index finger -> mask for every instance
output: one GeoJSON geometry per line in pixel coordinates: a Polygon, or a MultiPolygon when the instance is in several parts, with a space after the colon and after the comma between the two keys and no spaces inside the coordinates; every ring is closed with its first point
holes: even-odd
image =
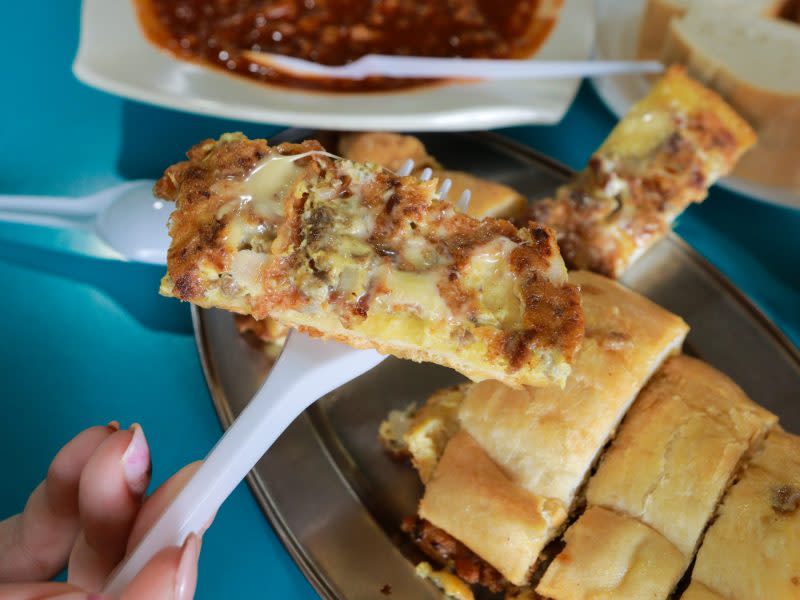
{"type": "Polygon", "coordinates": [[[79,481],[84,468],[95,451],[118,427],[116,422],[104,427],[93,427],[83,431],[64,446],[52,461],[45,481],[37,487],[31,495],[22,513],[0,522],[0,582],[41,580],[51,578],[65,565],[80,528],[78,513],[78,495],[79,481]]]}

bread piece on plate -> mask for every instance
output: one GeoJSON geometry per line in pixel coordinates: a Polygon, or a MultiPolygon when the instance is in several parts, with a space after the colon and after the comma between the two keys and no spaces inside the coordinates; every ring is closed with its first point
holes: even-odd
{"type": "Polygon", "coordinates": [[[398,458],[410,458],[424,484],[428,481],[448,441],[460,428],[458,420],[458,408],[463,398],[464,385],[436,391],[420,408],[412,405],[403,410],[392,410],[379,427],[379,438],[386,451],[398,458]]]}
{"type": "Polygon", "coordinates": [[[722,596],[721,596],[700,583],[692,580],[684,592],[681,596],[681,600],[727,600],[722,596]]]}
{"type": "Polygon", "coordinates": [[[692,583],[683,598],[701,599],[707,597],[727,600],[750,599],[789,600],[800,597],[800,473],[800,437],[776,430],[769,435],[737,483],[733,485],[722,502],[716,519],[708,530],[700,547],[692,574],[692,583]]]}
{"type": "Polygon", "coordinates": [[[570,182],[558,189],[554,198],[535,202],[531,208],[531,219],[555,228],[564,258],[570,268],[587,269],[617,278],[649,248],[667,234],[674,220],[691,202],[701,202],[707,194],[707,189],[721,176],[727,174],[739,158],[756,140],[752,128],[714,93],[688,77],[682,68],[674,65],[653,87],[646,97],[633,106],[591,158],[587,167],[570,182]]]}
{"type": "Polygon", "coordinates": [[[339,152],[343,157],[360,162],[372,162],[396,171],[410,158],[415,162],[415,174],[420,174],[424,168],[431,168],[434,175],[441,180],[449,178],[452,183],[448,198],[457,200],[466,189],[471,191],[471,199],[466,211],[468,215],[477,218],[489,217],[517,219],[523,216],[527,208],[527,199],[511,187],[463,172],[445,169],[433,156],[429,155],[423,143],[416,137],[394,133],[371,132],[345,134],[341,136],[339,143],[339,152]]]}
{"type": "Polygon", "coordinates": [[[403,438],[413,462],[423,483],[427,483],[448,441],[459,430],[458,410],[464,395],[464,385],[435,392],[415,414],[403,438]]]}
{"type": "Polygon", "coordinates": [[[633,600],[666,598],[685,567],[685,560],[680,551],[656,531],[636,520],[601,507],[590,507],[564,534],[565,547],[550,565],[535,591],[547,598],[577,600],[633,600]]]}
{"type": "Polygon", "coordinates": [[[567,516],[563,504],[536,495],[515,484],[468,433],[461,430],[449,441],[433,475],[427,484],[426,493],[420,504],[419,515],[450,533],[492,565],[496,567],[512,584],[524,583],[540,549],[530,541],[541,539],[567,516]]]}
{"type": "Polygon", "coordinates": [[[646,6],[639,31],[638,46],[638,57],[644,59],[656,59],[660,57],[671,21],[676,18],[683,16],[687,11],[699,6],[713,6],[718,13],[736,13],[751,19],[760,16],[766,16],[773,17],[778,16],[786,0],[712,0],[655,0],[648,0],[646,6]]]}
{"type": "Polygon", "coordinates": [[[338,143],[338,151],[341,156],[356,162],[379,164],[393,171],[398,171],[408,159],[412,159],[415,164],[415,169],[421,170],[425,168],[438,169],[442,168],[439,162],[432,156],[428,152],[421,140],[414,136],[385,132],[369,132],[365,133],[347,133],[340,135],[338,143]]]}
{"type": "Polygon", "coordinates": [[[777,417],[756,404],[729,378],[704,362],[687,356],[678,356],[668,360],[646,386],[629,412],[618,434],[589,483],[586,494],[587,502],[633,516],[662,534],[687,557],[693,556],[701,534],[733,477],[737,473],[740,462],[777,422],[777,417]]]}
{"type": "Polygon", "coordinates": [[[626,417],[618,433],[587,486],[586,499],[589,509],[566,533],[567,546],[549,567],[536,591],[555,600],[596,597],[631,598],[667,598],[691,562],[703,532],[725,490],[738,470],[741,461],[777,421],[776,417],[751,401],[733,381],[701,361],[683,355],[669,359],[644,388],[626,417]],[[650,546],[669,548],[664,561],[641,560],[642,538],[628,533],[646,531],[650,546]],[[600,527],[596,524],[596,506],[610,511],[600,527]],[[585,595],[576,595],[569,590],[581,590],[585,595]]]}
{"type": "Polygon", "coordinates": [[[682,18],[673,21],[664,47],[663,58],[665,62],[686,64],[692,76],[715,90],[754,127],[759,140],[754,148],[744,155],[734,171],[734,175],[767,185],[784,187],[800,192],[800,69],[800,24],[777,19],[759,18],[735,11],[722,12],[700,7],[691,10],[682,18]]]}
{"type": "MultiPolygon", "coordinates": [[[[514,544],[512,558],[498,551],[498,538],[490,538],[477,526],[472,513],[480,509],[488,524],[508,517],[490,499],[498,478],[484,479],[480,471],[456,478],[452,471],[454,463],[436,465],[420,505],[419,515],[463,543],[517,586],[526,582],[544,547],[561,532],[580,488],[597,457],[642,386],[664,360],[679,349],[688,329],[681,319],[613,281],[588,272],[571,272],[570,281],[580,286],[586,318],[586,335],[564,390],[554,386],[517,391],[492,380],[462,387],[463,399],[455,401],[460,428],[477,448],[472,451],[490,461],[503,476],[503,486],[520,490],[520,498],[527,499],[527,516],[540,525],[524,528],[524,545],[514,544]],[[431,485],[446,467],[448,485],[431,485]]],[[[426,465],[430,466],[430,454],[425,454],[426,465]]],[[[451,451],[448,443],[443,453],[451,451]]]]}
{"type": "Polygon", "coordinates": [[[314,142],[269,147],[266,142],[235,135],[201,143],[189,152],[189,161],[170,167],[156,186],[157,193],[178,203],[169,228],[173,239],[160,292],[206,307],[217,307],[261,318],[267,316],[315,335],[416,360],[427,360],[453,367],[474,380],[494,378],[513,386],[564,383],[583,333],[583,321],[578,288],[570,283],[553,233],[546,228],[518,229],[506,221],[491,219],[477,221],[456,211],[452,204],[438,200],[435,180],[423,183],[413,177],[400,178],[380,167],[331,157],[314,142]]]}

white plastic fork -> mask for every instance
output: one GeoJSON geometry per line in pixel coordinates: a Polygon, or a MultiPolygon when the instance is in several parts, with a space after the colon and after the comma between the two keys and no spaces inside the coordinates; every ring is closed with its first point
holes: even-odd
{"type": "Polygon", "coordinates": [[[372,76],[396,78],[456,78],[490,80],[546,79],[604,76],[643,73],[660,73],[664,66],[659,61],[552,61],[517,59],[490,59],[444,58],[369,54],[343,66],[331,66],[279,54],[247,51],[242,54],[248,59],[256,63],[289,71],[297,75],[357,80],[372,76]]]}
{"type": "Polygon", "coordinates": [[[357,350],[339,343],[314,339],[293,330],[289,335],[284,349],[261,388],[208,455],[201,466],[161,515],[141,541],[111,575],[102,592],[117,598],[136,575],[156,553],[169,546],[181,546],[189,534],[201,532],[225,500],[279,436],[303,410],[319,398],[379,364],[386,357],[373,350],[357,350]]]}
{"type": "MultiPolygon", "coordinates": [[[[471,191],[467,189],[463,191],[459,198],[455,203],[456,208],[458,211],[466,213],[471,197],[471,191]]],[[[445,178],[441,183],[438,192],[439,200],[445,200],[452,186],[452,182],[449,178],[445,178]]],[[[396,173],[398,176],[407,176],[411,174],[415,165],[414,159],[407,159],[396,173]]],[[[433,174],[432,169],[425,167],[419,177],[420,181],[429,181],[433,174]]]]}

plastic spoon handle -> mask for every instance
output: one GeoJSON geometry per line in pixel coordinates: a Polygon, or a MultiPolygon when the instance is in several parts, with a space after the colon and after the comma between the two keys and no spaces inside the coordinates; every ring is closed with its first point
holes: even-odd
{"type": "Polygon", "coordinates": [[[358,350],[333,342],[323,342],[293,331],[282,353],[260,390],[211,451],[200,468],[176,497],[133,551],[111,575],[103,592],[117,598],[133,578],[157,552],[168,546],[180,546],[190,533],[202,530],[226,499],[278,437],[305,408],[317,399],[379,363],[385,357],[373,351],[358,350]]]}
{"type": "Polygon", "coordinates": [[[60,229],[76,229],[87,230],[91,229],[91,216],[85,216],[77,215],[72,217],[68,216],[52,216],[43,212],[39,213],[17,212],[7,212],[0,210],[0,222],[16,223],[60,229]]]}
{"type": "Polygon", "coordinates": [[[0,211],[7,212],[16,212],[34,214],[44,214],[52,216],[77,217],[90,217],[97,214],[122,194],[143,185],[151,186],[153,182],[143,181],[130,181],[110,187],[90,195],[79,197],[40,196],[30,195],[0,195],[0,211]]]}
{"type": "Polygon", "coordinates": [[[361,79],[369,76],[434,78],[441,77],[491,80],[514,79],[547,79],[581,77],[592,77],[638,73],[655,73],[663,71],[663,65],[656,61],[548,61],[501,59],[477,59],[412,57],[371,54],[343,66],[330,66],[283,55],[247,51],[246,56],[251,60],[303,74],[346,79],[361,79]]]}
{"type": "Polygon", "coordinates": [[[104,207],[106,203],[96,196],[89,196],[77,198],[63,197],[31,196],[0,196],[0,211],[46,214],[50,215],[91,217],[104,207]]]}

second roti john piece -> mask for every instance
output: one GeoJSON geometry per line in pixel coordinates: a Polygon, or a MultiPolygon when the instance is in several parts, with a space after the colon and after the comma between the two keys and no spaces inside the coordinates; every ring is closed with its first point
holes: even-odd
{"type": "Polygon", "coordinates": [[[712,184],[731,170],[739,158],[755,141],[755,134],[748,124],[715,93],[688,77],[682,67],[672,67],[653,87],[648,95],[633,106],[591,158],[587,167],[568,183],[557,190],[554,198],[534,203],[531,208],[531,218],[556,230],[563,255],[570,268],[587,269],[618,279],[646,250],[666,235],[676,218],[693,202],[702,202],[712,184]]]}

